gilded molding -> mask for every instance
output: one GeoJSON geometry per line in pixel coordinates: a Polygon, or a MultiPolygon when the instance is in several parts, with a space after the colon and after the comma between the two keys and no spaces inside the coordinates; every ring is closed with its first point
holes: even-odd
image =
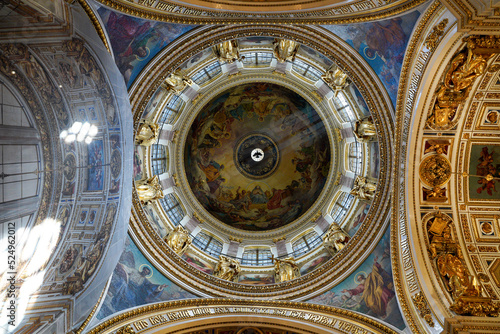
{"type": "Polygon", "coordinates": [[[418,293],[412,296],[412,300],[415,305],[415,306],[420,312],[420,314],[429,325],[429,326],[433,327],[435,326],[430,309],[429,310],[428,302],[422,291],[419,291],[418,293]]]}
{"type": "Polygon", "coordinates": [[[300,320],[317,326],[335,329],[343,328],[348,331],[359,333],[379,333],[396,334],[396,331],[380,322],[356,312],[329,306],[287,301],[251,300],[239,300],[224,298],[212,298],[210,299],[189,299],[152,304],[121,313],[89,330],[88,334],[95,334],[108,333],[132,324],[136,331],[153,330],[159,325],[184,321],[189,318],[192,323],[195,319],[226,315],[235,315],[239,314],[256,316],[263,315],[271,315],[275,318],[300,320]]]}
{"type": "Polygon", "coordinates": [[[108,52],[112,55],[112,53],[103,28],[101,25],[99,20],[95,14],[93,10],[87,2],[86,0],[77,0],[78,2],[82,7],[89,18],[97,33],[100,38],[104,44],[108,52]]]}
{"type": "MultiPolygon", "coordinates": [[[[133,214],[130,227],[134,238],[142,245],[153,250],[148,256],[152,258],[164,268],[170,268],[169,275],[177,278],[196,291],[200,291],[213,296],[236,296],[248,298],[296,298],[316,295],[341,276],[343,270],[354,270],[352,264],[364,256],[376,243],[380,230],[386,227],[387,221],[376,217],[386,217],[390,205],[385,199],[389,191],[391,174],[387,172],[392,160],[391,145],[393,128],[390,113],[377,112],[372,116],[379,132],[379,142],[381,154],[381,170],[377,193],[364,224],[346,246],[346,250],[313,272],[293,280],[269,286],[250,286],[217,279],[194,268],[173,254],[147,223],[147,219],[134,191],[133,214]]],[[[205,49],[223,41],[248,36],[267,36],[292,39],[317,50],[332,59],[338,60],[339,66],[353,81],[365,98],[370,110],[391,110],[391,106],[387,95],[376,82],[369,83],[373,80],[369,71],[365,69],[366,64],[351,55],[351,49],[335,39],[332,35],[321,28],[303,27],[283,27],[271,25],[205,27],[189,37],[182,49],[177,48],[177,44],[169,47],[150,64],[145,70],[144,80],[135,84],[130,93],[136,127],[143,111],[153,93],[169,74],[201,49],[205,49]]],[[[182,39],[176,43],[185,43],[182,39]]]]}
{"type": "Polygon", "coordinates": [[[356,3],[329,9],[296,12],[290,13],[270,13],[260,12],[255,14],[235,11],[228,12],[200,9],[196,7],[181,6],[177,3],[170,3],[164,0],[156,2],[143,0],[138,3],[131,3],[125,0],[97,0],[102,4],[115,10],[145,19],[184,24],[250,24],[254,23],[261,24],[347,24],[380,20],[406,12],[422,4],[428,0],[400,1],[389,1],[385,7],[374,8],[374,2],[367,0],[361,0],[356,3]],[[147,3],[155,4],[154,8],[147,3]],[[361,11],[356,14],[355,9],[361,11]]]}

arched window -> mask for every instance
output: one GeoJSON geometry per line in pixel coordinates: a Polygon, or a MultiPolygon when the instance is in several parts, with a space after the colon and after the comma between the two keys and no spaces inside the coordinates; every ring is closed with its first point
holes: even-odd
{"type": "Polygon", "coordinates": [[[348,159],[349,163],[349,169],[354,173],[358,175],[360,175],[361,171],[362,161],[362,144],[358,142],[355,142],[350,144],[349,149],[349,155],[348,159]]]}
{"type": "Polygon", "coordinates": [[[273,264],[272,258],[272,254],[270,250],[265,248],[253,248],[244,251],[241,264],[245,265],[264,266],[273,264]]]}
{"type": "Polygon", "coordinates": [[[199,232],[196,236],[193,241],[193,243],[196,247],[210,255],[217,257],[221,254],[222,250],[222,243],[214,237],[203,232],[199,232]]]}
{"type": "Polygon", "coordinates": [[[313,81],[316,81],[320,79],[322,74],[319,70],[303,61],[299,60],[300,59],[295,59],[291,68],[299,74],[313,81]]]}
{"type": "Polygon", "coordinates": [[[334,206],[333,211],[332,209],[331,215],[334,221],[334,222],[338,223],[343,218],[350,208],[350,207],[355,197],[347,193],[342,193],[342,194],[338,199],[334,206]]]}
{"type": "Polygon", "coordinates": [[[172,96],[170,100],[165,107],[160,118],[160,123],[164,123],[168,124],[172,123],[175,119],[179,111],[184,103],[182,99],[179,95],[172,94],[172,96]]]}
{"type": "Polygon", "coordinates": [[[203,84],[209,81],[220,73],[221,73],[221,67],[219,61],[214,61],[216,62],[212,63],[205,67],[201,69],[195,74],[192,76],[192,80],[197,84],[201,86],[203,84]]]}
{"type": "Polygon", "coordinates": [[[242,61],[246,68],[247,67],[269,67],[273,57],[273,54],[269,52],[249,52],[247,53],[242,53],[243,58],[244,57],[242,61]]]}
{"type": "Polygon", "coordinates": [[[320,236],[314,231],[312,231],[296,240],[292,245],[294,253],[293,252],[294,257],[298,257],[314,249],[319,245],[321,244],[322,240],[320,236]]]}
{"type": "Polygon", "coordinates": [[[349,103],[347,98],[344,93],[341,91],[339,92],[338,92],[337,96],[333,98],[333,101],[337,112],[344,122],[352,122],[356,121],[356,117],[349,103]]]}
{"type": "Polygon", "coordinates": [[[172,194],[168,194],[162,199],[160,199],[160,203],[167,216],[171,222],[175,225],[178,225],[185,215],[185,214],[181,206],[176,197],[172,194]]]}
{"type": "Polygon", "coordinates": [[[165,146],[158,144],[153,144],[151,147],[152,151],[151,158],[152,169],[153,175],[157,175],[162,174],[166,171],[167,167],[167,149],[165,146]]]}

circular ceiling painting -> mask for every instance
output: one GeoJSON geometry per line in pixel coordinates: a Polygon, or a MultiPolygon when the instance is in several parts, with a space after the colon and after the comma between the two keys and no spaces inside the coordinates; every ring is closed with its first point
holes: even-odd
{"type": "Polygon", "coordinates": [[[316,111],[303,97],[289,89],[275,84],[261,82],[240,85],[227,90],[216,97],[203,107],[193,122],[187,137],[184,156],[186,176],[194,195],[206,210],[217,219],[233,227],[250,231],[262,231],[279,228],[294,221],[307,211],[316,200],[323,189],[330,167],[330,146],[325,126],[316,111]]]}

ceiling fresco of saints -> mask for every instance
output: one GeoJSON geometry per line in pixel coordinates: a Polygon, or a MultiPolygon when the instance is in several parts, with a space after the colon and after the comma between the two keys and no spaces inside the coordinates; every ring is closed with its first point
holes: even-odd
{"type": "Polygon", "coordinates": [[[330,169],[331,150],[327,132],[321,119],[314,109],[304,98],[287,88],[269,83],[258,82],[230,88],[204,106],[192,124],[185,146],[184,158],[187,179],[196,198],[208,212],[221,221],[233,227],[250,231],[261,231],[279,228],[294,221],[306,212],[316,200],[321,192],[330,169]]]}

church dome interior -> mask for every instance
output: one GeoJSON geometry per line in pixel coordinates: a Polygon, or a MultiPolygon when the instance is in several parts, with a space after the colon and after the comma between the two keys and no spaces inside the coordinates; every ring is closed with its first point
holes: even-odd
{"type": "Polygon", "coordinates": [[[189,0],[0,0],[0,235],[3,260],[0,265],[1,332],[10,333],[134,334],[139,333],[222,334],[381,333],[499,333],[500,320],[500,5],[482,0],[233,1],[189,0]]]}

